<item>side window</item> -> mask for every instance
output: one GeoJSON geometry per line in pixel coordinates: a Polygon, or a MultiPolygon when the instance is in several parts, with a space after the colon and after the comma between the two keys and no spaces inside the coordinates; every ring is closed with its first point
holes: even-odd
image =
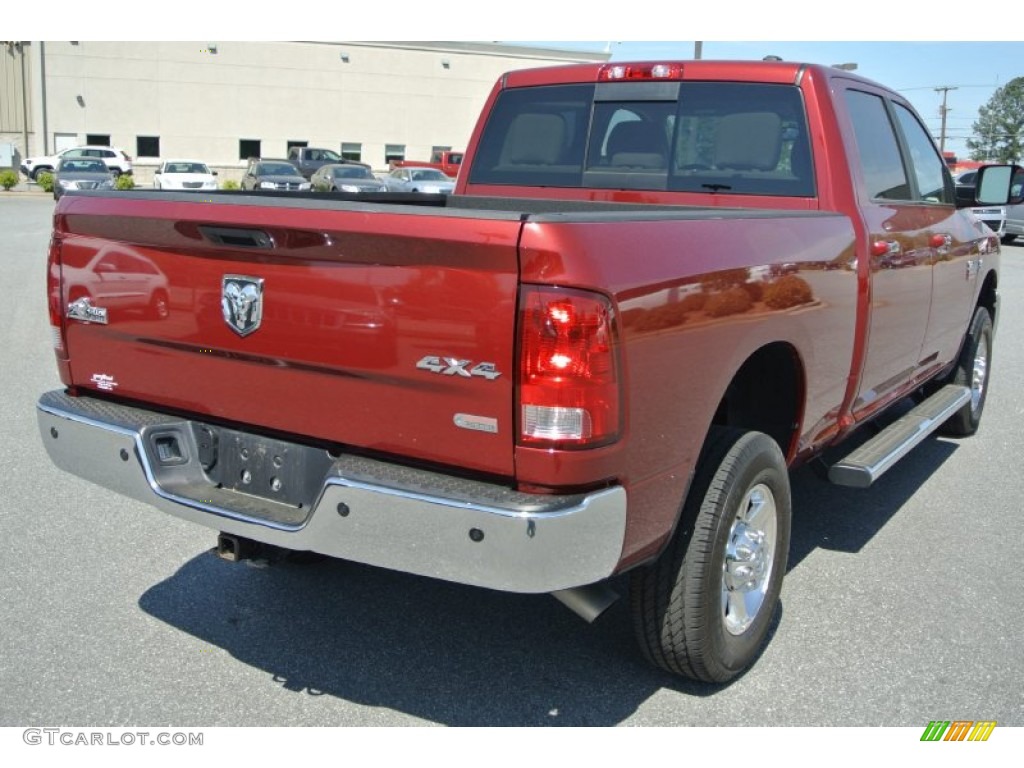
{"type": "Polygon", "coordinates": [[[847,90],[846,100],[853,126],[858,149],[858,156],[868,193],[872,199],[895,200],[911,200],[911,193],[896,137],[881,97],[859,91],[847,90]]]}
{"type": "Polygon", "coordinates": [[[949,193],[946,166],[938,154],[929,134],[925,130],[910,110],[899,104],[894,104],[895,113],[908,147],[918,190],[918,199],[933,203],[951,203],[952,199],[949,193]]]}

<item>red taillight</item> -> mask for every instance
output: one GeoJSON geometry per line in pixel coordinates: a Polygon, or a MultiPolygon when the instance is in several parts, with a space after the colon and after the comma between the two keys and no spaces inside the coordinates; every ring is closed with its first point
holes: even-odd
{"type": "Polygon", "coordinates": [[[620,429],[620,399],[617,369],[617,346],[612,305],[604,296],[584,291],[525,285],[521,290],[519,317],[519,440],[522,445],[553,447],[589,447],[615,441],[620,429]]]}
{"type": "Polygon", "coordinates": [[[629,65],[615,64],[607,64],[600,69],[598,79],[602,81],[655,80],[678,80],[682,78],[683,69],[682,64],[646,63],[629,65]]]}
{"type": "Polygon", "coordinates": [[[65,342],[64,317],[61,284],[60,241],[54,234],[51,239],[48,251],[47,264],[47,292],[49,316],[54,349],[58,359],[67,359],[67,351],[65,342]]]}

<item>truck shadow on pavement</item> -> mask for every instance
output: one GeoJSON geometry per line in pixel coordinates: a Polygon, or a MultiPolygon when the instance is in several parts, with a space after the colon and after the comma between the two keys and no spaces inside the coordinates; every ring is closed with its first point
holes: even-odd
{"type": "MultiPolygon", "coordinates": [[[[365,706],[382,707],[433,722],[456,726],[607,726],[624,722],[652,695],[664,689],[696,697],[713,696],[724,688],[680,679],[653,668],[642,657],[633,636],[628,606],[628,582],[623,576],[612,584],[623,598],[590,627],[547,595],[528,596],[489,591],[346,562],[326,560],[307,565],[283,563],[261,568],[224,562],[210,551],[194,557],[169,578],[144,592],[138,603],[146,613],[268,674],[276,687],[312,696],[328,695],[365,706]]],[[[853,490],[830,485],[807,466],[793,473],[794,518],[789,568],[794,568],[817,548],[855,553],[871,540],[957,448],[956,442],[928,439],[869,490],[853,490]]],[[[769,636],[779,628],[783,606],[779,606],[769,636]]]]}
{"type": "Polygon", "coordinates": [[[615,585],[624,597],[591,627],[547,595],[526,596],[484,590],[330,559],[310,565],[281,564],[263,568],[227,563],[208,552],[193,558],[171,577],[144,592],[138,603],[146,613],[270,675],[277,687],[314,696],[327,695],[365,706],[386,708],[434,722],[456,726],[608,726],[625,721],[647,699],[665,687],[695,696],[711,695],[720,689],[676,678],[647,665],[634,641],[624,583],[615,585]]]}
{"type": "MultiPolygon", "coordinates": [[[[792,570],[816,549],[853,553],[860,551],[886,524],[939,468],[956,452],[959,444],[955,441],[930,437],[920,444],[868,489],[858,489],[841,487],[830,484],[813,465],[803,467],[791,474],[793,510],[791,542],[788,570],[792,570]]],[[[826,462],[839,459],[853,448],[845,445],[837,456],[826,456],[826,462]]]]}

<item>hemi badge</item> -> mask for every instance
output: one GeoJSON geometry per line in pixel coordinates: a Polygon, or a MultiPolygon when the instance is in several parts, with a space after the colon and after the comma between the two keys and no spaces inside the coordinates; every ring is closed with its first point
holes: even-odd
{"type": "Polygon", "coordinates": [[[67,306],[66,318],[88,323],[108,324],[108,310],[105,308],[91,306],[89,297],[81,297],[67,306]]]}
{"type": "Polygon", "coordinates": [[[455,415],[453,420],[456,426],[460,428],[476,431],[480,431],[494,434],[498,433],[498,421],[494,418],[485,417],[459,413],[455,415]]]}

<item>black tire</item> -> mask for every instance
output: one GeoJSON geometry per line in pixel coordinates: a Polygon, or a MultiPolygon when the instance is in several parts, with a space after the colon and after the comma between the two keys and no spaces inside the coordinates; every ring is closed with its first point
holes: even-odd
{"type": "Polygon", "coordinates": [[[41,166],[33,170],[31,174],[32,181],[38,182],[41,175],[45,173],[49,173],[52,174],[53,172],[52,168],[41,166]]]}
{"type": "Polygon", "coordinates": [[[645,656],[654,664],[670,672],[706,682],[724,683],[741,673],[759,656],[777,605],[788,556],[791,514],[789,476],[783,455],[776,442],[763,433],[713,427],[704,448],[673,539],[657,561],[631,573],[631,603],[635,633],[645,656]],[[774,504],[774,534],[764,525],[764,543],[755,543],[759,555],[749,559],[759,588],[747,593],[736,581],[744,564],[734,556],[749,539],[740,520],[766,498],[774,504]],[[743,616],[733,612],[734,601],[744,606],[746,593],[761,602],[743,616]],[[727,554],[732,550],[733,569],[727,571],[727,554]]]}
{"type": "Polygon", "coordinates": [[[941,426],[942,434],[957,437],[965,437],[975,434],[979,426],[987,397],[991,372],[993,333],[993,323],[988,311],[985,307],[977,307],[963,344],[958,361],[949,379],[949,383],[969,387],[972,392],[971,401],[966,404],[941,426]]]}
{"type": "Polygon", "coordinates": [[[1004,234],[1001,238],[1001,244],[1010,244],[1016,239],[1016,235],[1010,234],[1004,234]]]}

